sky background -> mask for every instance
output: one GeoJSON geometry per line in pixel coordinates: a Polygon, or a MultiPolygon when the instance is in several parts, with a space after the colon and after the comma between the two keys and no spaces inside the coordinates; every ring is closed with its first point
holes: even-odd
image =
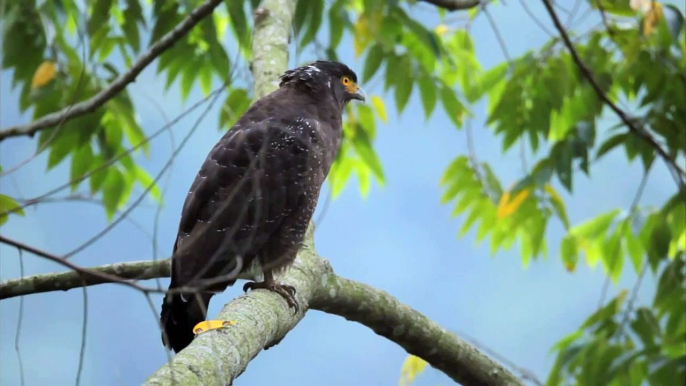
{"type": "MultiPolygon", "coordinates": [[[[383,289],[451,331],[469,336],[544,380],[555,358],[548,353],[553,343],[574,330],[597,308],[605,278],[599,266],[592,270],[582,263],[574,274],[564,271],[557,248],[564,229],[557,220],[548,229],[549,257],[523,268],[517,247],[490,257],[488,245],[475,245],[474,231],[458,239],[462,218],[451,218],[452,206],[441,204],[440,176],[453,158],[467,153],[465,130],[456,130],[441,108],[426,122],[416,87],[406,111],[398,117],[392,95],[384,95],[381,79],[363,85],[368,95],[383,95],[390,121],[377,127],[376,147],[387,179],[384,188],[374,184],[367,197],[361,197],[354,177],[321,217],[329,187],[324,187],[316,219],[315,249],[330,260],[337,274],[383,289]]],[[[364,326],[313,310],[276,348],[259,353],[235,385],[254,385],[277,381],[281,385],[396,385],[407,352],[364,326]]],[[[101,285],[87,289],[87,338],[81,385],[138,385],[167,360],[156,324],[162,295],[153,295],[154,313],[142,294],[118,285],[101,285]]],[[[26,385],[69,385],[75,382],[83,328],[84,292],[78,290],[25,296],[20,342],[26,385]]],[[[60,255],[85,242],[107,225],[104,209],[91,203],[46,203],[29,209],[25,218],[13,217],[2,229],[3,235],[60,255]]],[[[617,150],[593,165],[591,179],[575,174],[573,196],[563,193],[571,223],[577,223],[616,207],[629,208],[643,172],[639,161],[627,166],[624,153],[617,150]]],[[[220,137],[217,102],[176,159],[167,190],[159,228],[160,259],[170,255],[183,201],[193,178],[212,146],[220,137]]],[[[154,203],[148,199],[131,217],[147,231],[126,220],[72,260],[86,266],[150,258],[154,203]]],[[[135,102],[140,123],[147,134],[165,125],[165,120],[150,99],[156,100],[170,120],[203,96],[196,86],[184,105],[177,84],[164,93],[164,78],[155,76],[156,64],[149,66],[128,89],[135,102]]],[[[542,45],[549,37],[525,14],[519,2],[490,7],[512,58],[542,45]]],[[[34,197],[68,181],[69,161],[46,174],[47,157],[45,153],[13,175],[0,179],[0,191],[14,197],[34,197]]],[[[518,149],[501,155],[501,142],[484,124],[484,107],[479,106],[472,124],[477,158],[489,162],[505,187],[522,177],[518,149]]],[[[15,298],[0,302],[0,385],[14,385],[20,382],[15,342],[20,300],[15,298]]],[[[505,59],[486,17],[478,18],[471,30],[482,67],[489,68],[505,59]]],[[[18,90],[11,90],[11,72],[0,74],[1,128],[30,121],[30,115],[18,113],[18,90]]],[[[657,206],[673,193],[673,181],[661,163],[653,170],[640,204],[657,206]]],[[[13,138],[0,143],[0,163],[6,170],[35,152],[34,140],[13,138]]],[[[170,140],[163,135],[151,143],[152,157],[141,162],[154,176],[170,156],[170,140]]],[[[14,249],[0,244],[0,280],[20,277],[19,253],[14,249]]],[[[23,259],[25,275],[58,271],[64,268],[24,252],[23,259]]],[[[351,36],[345,36],[338,49],[339,57],[361,75],[363,60],[353,58],[351,36]]],[[[417,379],[416,385],[450,385],[452,380],[431,367],[417,379]]],[[[626,264],[618,286],[610,285],[608,300],[622,289],[631,288],[637,279],[630,264],[626,264]]],[[[208,315],[215,315],[225,303],[241,293],[240,284],[213,298],[208,315]]],[[[190,130],[206,104],[173,127],[177,143],[190,130]]],[[[423,3],[413,15],[432,28],[439,22],[433,8],[423,3]]],[[[653,277],[648,275],[637,298],[639,303],[651,302],[653,277]]],[[[528,5],[550,30],[554,30],[539,1],[528,5]]],[[[291,56],[289,67],[317,58],[307,50],[297,59],[291,56]]],[[[235,53],[235,41],[227,30],[226,48],[235,53]]],[[[599,18],[590,15],[582,25],[594,25],[599,18]]],[[[326,23],[322,28],[321,41],[328,41],[326,23]]],[[[596,144],[608,135],[601,129],[596,144]]],[[[136,188],[133,199],[143,190],[136,188]]]]}

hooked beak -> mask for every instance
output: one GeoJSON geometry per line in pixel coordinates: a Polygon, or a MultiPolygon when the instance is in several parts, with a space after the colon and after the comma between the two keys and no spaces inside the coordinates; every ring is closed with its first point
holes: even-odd
{"type": "Polygon", "coordinates": [[[353,93],[352,94],[352,99],[361,100],[359,101],[365,102],[366,100],[366,94],[362,88],[358,86],[355,92],[353,93]]]}

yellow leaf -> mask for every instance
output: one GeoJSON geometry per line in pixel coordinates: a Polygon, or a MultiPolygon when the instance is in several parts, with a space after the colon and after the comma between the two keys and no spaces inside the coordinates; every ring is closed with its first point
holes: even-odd
{"type": "Polygon", "coordinates": [[[381,120],[385,123],[389,122],[388,121],[384,102],[383,101],[380,97],[375,95],[371,99],[372,104],[375,108],[381,120]]]}
{"type": "Polygon", "coordinates": [[[195,326],[193,329],[193,333],[197,335],[208,331],[225,327],[237,324],[235,321],[219,320],[210,320],[208,321],[204,321],[197,324],[195,326]]]}
{"type": "Polygon", "coordinates": [[[54,78],[56,71],[56,66],[54,62],[50,61],[45,61],[39,65],[34,74],[32,81],[32,89],[36,88],[41,87],[49,82],[54,78]]]}
{"type": "Polygon", "coordinates": [[[643,21],[643,35],[647,36],[653,33],[656,25],[663,19],[663,12],[662,5],[656,1],[652,1],[649,9],[645,13],[643,21]]]}
{"type": "Polygon", "coordinates": [[[434,30],[439,36],[443,36],[449,29],[448,28],[445,24],[438,24],[434,29],[434,30]]]}
{"type": "Polygon", "coordinates": [[[423,372],[427,365],[427,362],[420,358],[413,355],[409,355],[406,359],[403,364],[401,371],[401,375],[399,383],[400,386],[407,385],[411,384],[416,376],[423,372]]]}
{"type": "Polygon", "coordinates": [[[510,200],[510,193],[506,192],[502,195],[497,209],[497,218],[500,219],[504,218],[510,215],[516,211],[521,205],[528,196],[530,192],[529,189],[522,189],[515,197],[510,200]]]}

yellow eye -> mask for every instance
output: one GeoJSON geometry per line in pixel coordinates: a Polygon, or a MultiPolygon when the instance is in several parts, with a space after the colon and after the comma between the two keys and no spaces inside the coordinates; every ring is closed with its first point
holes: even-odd
{"type": "Polygon", "coordinates": [[[345,85],[346,85],[346,86],[350,84],[351,82],[350,78],[346,76],[345,76],[341,78],[341,82],[345,85]]]}

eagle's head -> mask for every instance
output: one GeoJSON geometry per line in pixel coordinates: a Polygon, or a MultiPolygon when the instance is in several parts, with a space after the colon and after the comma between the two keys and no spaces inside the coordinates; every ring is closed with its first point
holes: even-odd
{"type": "Polygon", "coordinates": [[[339,102],[344,105],[353,99],[365,102],[366,95],[360,86],[357,85],[357,75],[349,67],[342,63],[334,61],[330,61],[318,60],[307,65],[299,67],[286,71],[281,77],[280,87],[289,86],[293,86],[311,94],[315,97],[323,97],[329,93],[339,102]]]}

